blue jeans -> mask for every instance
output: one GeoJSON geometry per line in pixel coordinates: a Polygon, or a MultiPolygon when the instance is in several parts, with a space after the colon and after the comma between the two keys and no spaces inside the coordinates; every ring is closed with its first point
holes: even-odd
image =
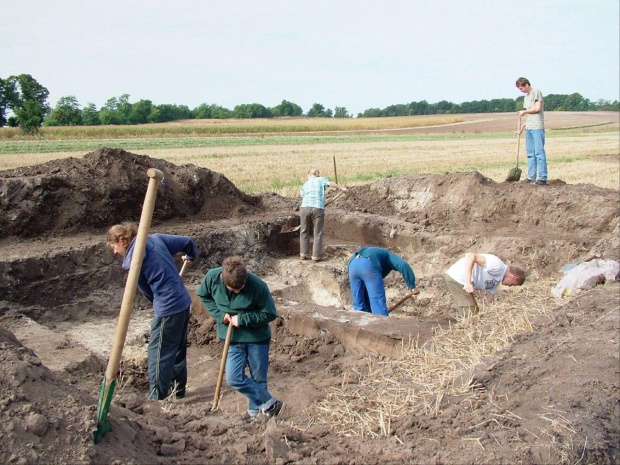
{"type": "Polygon", "coordinates": [[[368,312],[375,314],[387,316],[388,314],[386,300],[385,290],[381,273],[377,270],[369,259],[363,257],[359,257],[351,260],[348,271],[350,284],[353,300],[353,306],[354,310],[368,312]]]}
{"type": "Polygon", "coordinates": [[[547,181],[547,165],[545,147],[545,129],[538,129],[532,130],[526,129],[526,149],[528,165],[528,172],[527,177],[535,182],[538,173],[538,179],[542,181],[547,181]]]}
{"type": "Polygon", "coordinates": [[[260,410],[265,410],[272,406],[276,401],[267,390],[267,376],[269,361],[269,344],[245,343],[234,342],[230,344],[225,367],[227,385],[246,396],[249,400],[248,412],[251,417],[256,416],[260,410]],[[248,367],[250,377],[246,376],[246,367],[248,367]]]}
{"type": "Polygon", "coordinates": [[[150,385],[148,399],[164,400],[168,395],[173,382],[177,383],[177,394],[184,395],[186,390],[187,378],[186,352],[188,327],[190,316],[189,308],[182,312],[165,317],[154,317],[151,322],[151,332],[148,347],[148,372],[150,385]]]}

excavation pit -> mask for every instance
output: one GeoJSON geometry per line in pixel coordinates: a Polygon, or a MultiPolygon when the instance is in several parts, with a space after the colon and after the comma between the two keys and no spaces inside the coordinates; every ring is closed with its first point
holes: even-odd
{"type": "MultiPolygon", "coordinates": [[[[103,149],[83,157],[0,173],[0,237],[2,374],[0,409],[7,419],[0,456],[8,463],[14,451],[34,450],[54,461],[102,463],[117,460],[168,463],[252,461],[260,464],[265,456],[304,463],[354,459],[409,461],[432,455],[442,461],[459,461],[465,454],[476,462],[489,459],[469,446],[466,439],[480,438],[480,422],[513,412],[512,424],[484,432],[510,444],[517,441],[533,462],[554,461],[539,455],[549,420],[561,421],[548,407],[572,413],[563,426],[600,440],[588,451],[589,460],[617,454],[617,414],[610,400],[617,396],[617,339],[617,285],[609,284],[568,303],[558,302],[548,291],[562,266],[594,253],[617,260],[620,251],[617,192],[586,185],[570,186],[556,179],[543,189],[508,183],[498,184],[476,173],[407,176],[349,188],[349,193],[334,200],[326,211],[324,260],[318,263],[299,260],[298,201],[273,195],[246,196],[222,175],[189,165],[180,166],[114,149],[103,149]],[[105,243],[105,229],[116,222],[138,219],[150,166],[163,170],[166,179],[158,194],[152,231],[191,236],[202,253],[183,276],[192,295],[207,271],[232,255],[243,255],[249,269],[269,283],[279,316],[272,326],[270,390],[287,402],[287,415],[280,424],[244,423],[245,398],[225,387],[219,411],[209,413],[222,349],[210,319],[199,301],[194,298],[188,353],[189,377],[188,396],[180,402],[145,403],[145,359],[152,309],[144,297],[136,297],[119,376],[119,387],[110,413],[112,430],[97,447],[90,443],[88,433],[115,331],[126,275],[105,243]],[[415,271],[421,293],[400,306],[387,318],[352,311],[346,264],[354,249],[366,245],[385,247],[405,258],[415,271]],[[466,251],[490,252],[529,271],[525,287],[499,290],[498,303],[484,309],[481,321],[459,321],[441,277],[446,268],[466,251]],[[455,352],[441,354],[447,338],[472,343],[500,329],[501,315],[536,308],[539,316],[508,336],[502,350],[488,353],[476,367],[455,352]],[[454,359],[455,369],[428,375],[440,385],[424,384],[425,358],[454,359]],[[383,403],[394,388],[404,406],[383,403]],[[47,429],[29,426],[39,414],[48,419],[47,429]],[[221,445],[233,441],[244,446],[231,448],[221,445]],[[161,455],[172,447],[178,457],[161,455]],[[59,449],[59,442],[73,445],[59,449]]],[[[407,291],[401,276],[393,272],[385,280],[388,303],[397,302],[407,291]]]]}

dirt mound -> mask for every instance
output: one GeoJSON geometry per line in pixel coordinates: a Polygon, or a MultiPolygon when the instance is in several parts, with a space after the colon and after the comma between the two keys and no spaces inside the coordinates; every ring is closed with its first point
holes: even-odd
{"type": "Polygon", "coordinates": [[[154,222],[197,215],[202,219],[217,220],[257,210],[261,199],[243,194],[224,176],[211,170],[190,165],[177,166],[166,161],[130,153],[120,149],[103,148],[87,154],[82,158],[72,158],[51,161],[45,164],[0,172],[0,237],[11,236],[30,237],[61,233],[71,233],[96,228],[104,228],[123,221],[139,219],[148,182],[147,170],[154,167],[164,172],[164,179],[158,190],[154,214],[154,222]]]}
{"type": "Polygon", "coordinates": [[[85,395],[72,385],[75,381],[61,379],[42,364],[34,352],[24,347],[9,331],[0,326],[0,389],[3,394],[0,409],[3,419],[0,425],[2,440],[0,450],[0,462],[5,463],[28,464],[49,463],[156,463],[156,457],[147,435],[134,423],[127,421],[127,411],[123,414],[119,408],[113,408],[121,418],[114,419],[114,426],[120,433],[113,447],[96,447],[86,432],[94,429],[93,399],[85,395]]]}

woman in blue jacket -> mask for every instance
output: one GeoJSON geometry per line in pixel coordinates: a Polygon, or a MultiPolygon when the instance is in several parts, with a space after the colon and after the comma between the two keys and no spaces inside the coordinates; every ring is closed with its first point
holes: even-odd
{"type": "MultiPolygon", "coordinates": [[[[197,246],[189,237],[163,234],[152,234],[147,239],[144,257],[138,281],[138,287],[142,293],[153,305],[154,311],[148,348],[148,372],[150,385],[148,399],[162,400],[169,396],[172,387],[177,398],[185,397],[187,378],[186,350],[191,298],[183,283],[173,257],[180,252],[184,252],[183,261],[193,261],[200,255],[197,246]]],[[[115,253],[123,256],[122,268],[126,271],[130,269],[138,228],[135,223],[123,223],[110,228],[107,235],[108,243],[115,253]]]]}

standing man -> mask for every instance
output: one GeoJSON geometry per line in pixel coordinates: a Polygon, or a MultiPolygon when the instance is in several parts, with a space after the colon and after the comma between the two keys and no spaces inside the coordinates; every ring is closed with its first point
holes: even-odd
{"type": "Polygon", "coordinates": [[[524,109],[518,112],[520,118],[526,116],[525,124],[520,127],[519,134],[526,128],[526,148],[528,164],[528,169],[527,178],[520,182],[533,183],[537,185],[547,185],[547,165],[545,147],[544,110],[543,96],[540,90],[532,88],[528,79],[521,77],[516,82],[516,87],[522,92],[526,94],[524,98],[524,109]]]}
{"type": "Polygon", "coordinates": [[[412,268],[405,260],[383,248],[375,247],[365,247],[355,251],[349,260],[347,267],[353,300],[354,310],[368,312],[380,315],[389,316],[383,280],[393,269],[401,273],[406,284],[412,295],[416,295],[420,293],[416,286],[416,279],[412,268]]]}
{"type": "Polygon", "coordinates": [[[469,253],[455,263],[443,274],[448,290],[454,298],[455,304],[463,317],[470,313],[477,313],[477,307],[473,298],[475,290],[486,290],[486,303],[492,302],[500,284],[508,286],[519,286],[523,284],[526,276],[525,271],[521,268],[504,264],[496,255],[469,253]]]}
{"type": "MultiPolygon", "coordinates": [[[[173,258],[178,252],[184,252],[183,261],[194,261],[199,253],[197,246],[189,237],[163,234],[153,234],[148,236],[138,282],[138,287],[144,296],[153,303],[154,317],[151,322],[151,330],[148,348],[149,399],[162,400],[169,396],[171,389],[178,399],[186,395],[187,373],[186,350],[191,298],[182,281],[173,258]]],[[[111,227],[107,234],[107,242],[114,252],[123,256],[122,269],[129,271],[134,250],[138,228],[135,223],[123,223],[111,227]]]]}
{"type": "Polygon", "coordinates": [[[324,211],[325,207],[324,194],[328,187],[334,187],[346,192],[347,188],[330,181],[327,178],[319,176],[319,169],[313,168],[308,173],[308,179],[304,184],[300,190],[302,201],[300,209],[300,259],[305,260],[310,259],[310,230],[312,227],[314,238],[311,259],[316,262],[321,261],[324,221],[324,211]]]}
{"type": "Polygon", "coordinates": [[[261,412],[270,417],[279,416],[284,403],[276,399],[268,392],[267,381],[271,332],[269,324],[277,316],[274,302],[266,283],[257,276],[247,271],[240,256],[226,258],[221,267],[209,270],[196,293],[201,299],[207,310],[216,321],[218,337],[224,341],[229,324],[234,327],[225,366],[226,381],[229,386],[249,398],[248,414],[252,419],[261,412]],[[246,374],[246,367],[249,367],[249,378],[246,374]]]}

